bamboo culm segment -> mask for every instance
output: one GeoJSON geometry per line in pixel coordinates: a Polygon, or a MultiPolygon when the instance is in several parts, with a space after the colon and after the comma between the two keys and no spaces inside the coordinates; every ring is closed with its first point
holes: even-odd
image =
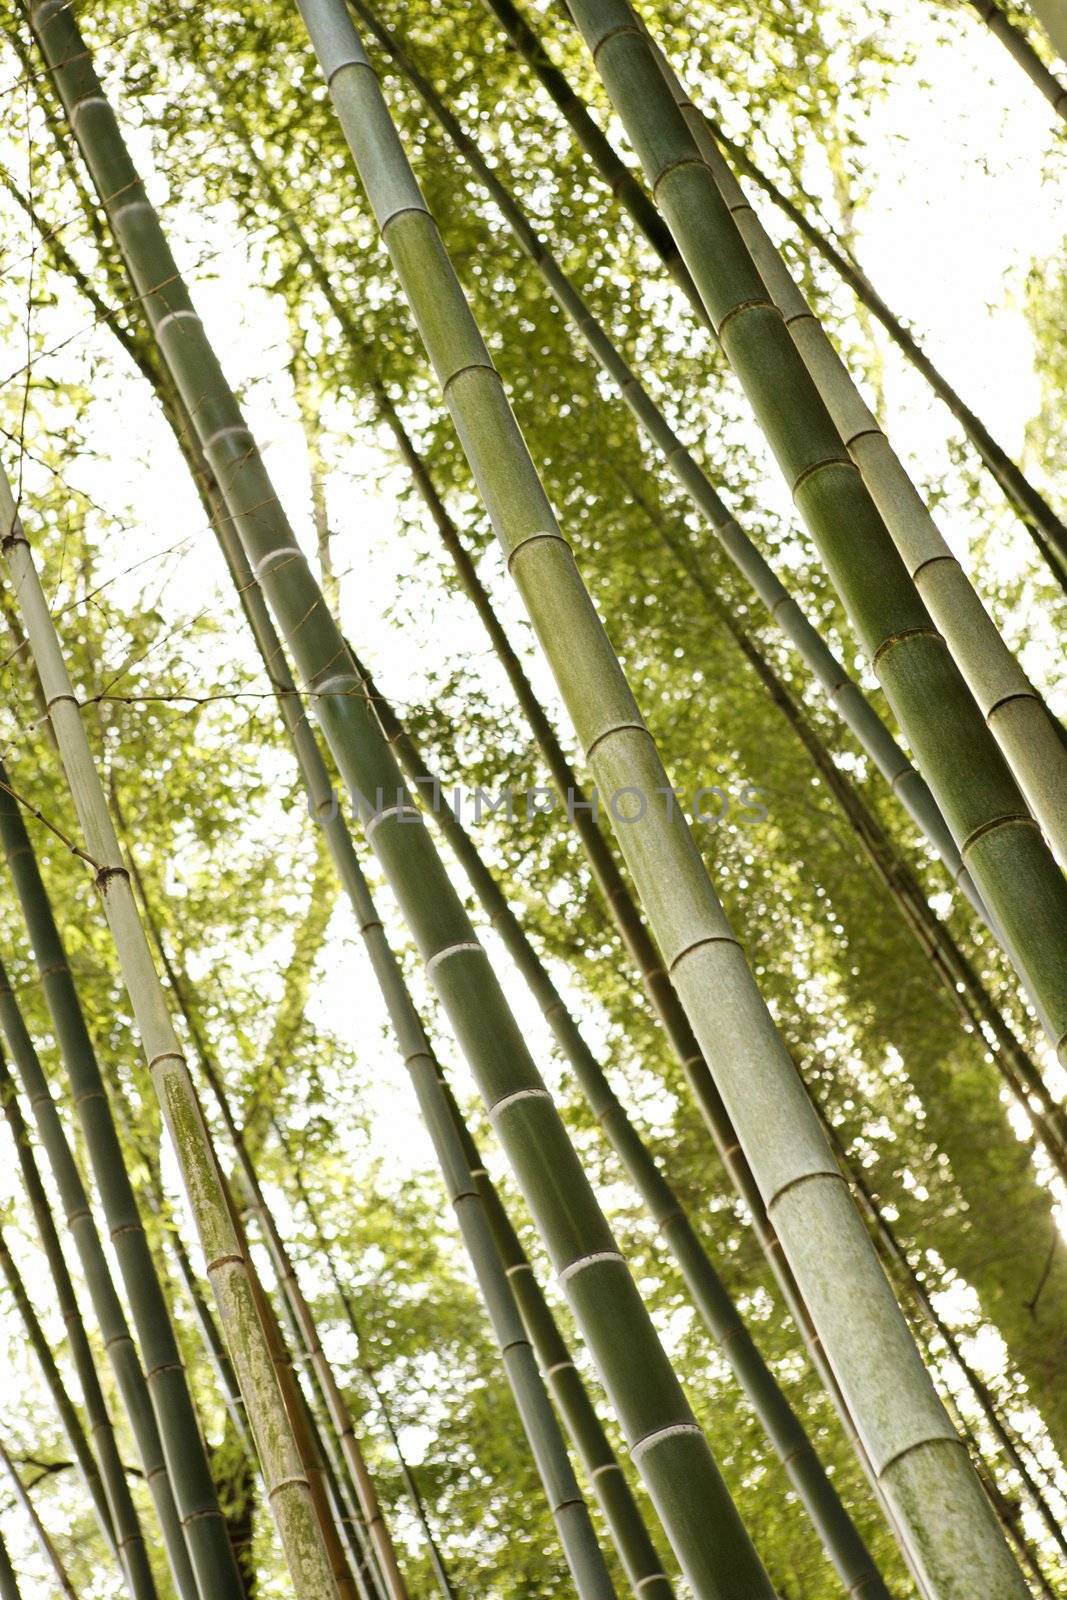
{"type": "Polygon", "coordinates": [[[544,494],[497,376],[403,152],[369,63],[340,3],[304,0],[301,9],[384,238],[448,402],[468,460],[602,793],[637,790],[645,811],[618,829],[620,844],[709,1060],[718,1065],[725,1099],[805,1298],[871,1457],[920,1566],[936,1574],[940,1596],[960,1595],[959,1550],[968,1550],[968,1585],[978,1572],[998,1597],[1022,1595],[1022,1581],[964,1451],[938,1400],[815,1116],[723,914],[684,820],[663,798],[671,794],[663,768],[544,494]],[[853,1288],[845,1306],[836,1291],[832,1260],[853,1288]],[[928,1518],[933,1483],[941,1485],[937,1526],[928,1518]]]}
{"type": "Polygon", "coordinates": [[[35,1538],[53,1574],[60,1593],[67,1600],[79,1600],[54,1543],[48,1533],[5,1445],[0,1441],[0,1463],[6,1468],[17,1501],[22,1507],[34,1531],[35,1538]]]}
{"type": "Polygon", "coordinates": [[[755,1345],[690,1220],[618,1098],[522,926],[468,834],[444,798],[442,786],[428,767],[393,709],[364,674],[384,730],[416,790],[435,794],[435,822],[469,881],[483,911],[533,995],[590,1108],[674,1256],[697,1312],[724,1355],[766,1432],[848,1593],[888,1597],[888,1592],[870,1554],[824,1470],[801,1423],[755,1345]]]}
{"type": "MultiPolygon", "coordinates": [[[[749,252],[768,297],[777,306],[802,359],[921,597],[941,632],[1044,833],[1063,861],[1067,862],[1067,749],[1057,728],[982,603],[892,447],[732,173],[706,123],[654,41],[649,39],[657,64],[749,252]]],[[[1062,530],[1067,563],[1067,530],[1062,530]]]]}
{"type": "MultiPolygon", "coordinates": [[[[104,1536],[117,1553],[132,1600],[155,1600],[156,1587],[144,1537],[123,1466],[96,1365],[49,1202],[6,1060],[0,1051],[0,1095],[14,1144],[23,1184],[60,1309],[92,1439],[94,1465],[98,1463],[107,1516],[104,1536]]],[[[0,987],[9,988],[6,976],[0,963],[0,987]]]]}
{"type": "MultiPolygon", "coordinates": [[[[164,1452],[156,1409],[164,1423],[176,1412],[163,1385],[171,1381],[167,1369],[154,1368],[155,1404],[119,1299],[85,1189],[39,1059],[6,976],[0,970],[0,1023],[50,1166],[69,1235],[77,1251],[96,1319],[152,1498],[174,1584],[180,1600],[197,1600],[198,1590],[164,1452]]],[[[101,1114],[105,1108],[95,1058],[32,846],[5,769],[0,764],[0,838],[29,934],[63,1061],[79,1108],[92,1100],[101,1114]]],[[[116,1245],[120,1248],[129,1212],[113,1209],[110,1189],[101,1191],[110,1227],[117,1229],[116,1245]]],[[[140,1279],[134,1279],[139,1330],[147,1325],[150,1291],[140,1295],[140,1279]]],[[[94,1169],[100,1153],[89,1140],[99,1125],[99,1118],[85,1129],[94,1169]]],[[[155,1337],[148,1344],[149,1355],[159,1347],[155,1337]]]]}
{"type": "MultiPolygon", "coordinates": [[[[0,475],[0,517],[3,523],[3,550],[65,770],[144,1048],[153,1085],[170,1133],[253,1428],[272,1510],[278,1523],[297,1595],[315,1600],[334,1593],[332,1576],[252,1297],[247,1269],[226,1204],[214,1151],[152,962],[104,795],[40,581],[5,478],[0,475]]],[[[165,1306],[158,1330],[174,1349],[171,1364],[181,1380],[178,1397],[188,1444],[181,1462],[168,1460],[178,1502],[192,1535],[203,1525],[211,1541],[202,1552],[191,1539],[194,1563],[203,1558],[199,1581],[207,1594],[241,1596],[240,1578],[210,1475],[165,1306]],[[202,1459],[205,1481],[199,1506],[183,1503],[181,1468],[193,1477],[202,1459]]],[[[114,1156],[123,1188],[130,1187],[119,1149],[114,1156]]]]}
{"type": "Polygon", "coordinates": [[[785,327],[781,313],[769,300],[758,272],[626,0],[575,0],[571,7],[644,165],[653,189],[713,317],[723,348],[747,394],[854,626],[985,901],[1016,958],[1020,960],[1059,1042],[1067,1040],[1067,884],[1040,836],[992,736],[929,615],[785,327]]]}
{"type": "Polygon", "coordinates": [[[1022,31],[1014,25],[995,0],[969,0],[974,9],[1044,97],[1057,115],[1067,122],[1067,87],[1047,68],[1022,31]]]}

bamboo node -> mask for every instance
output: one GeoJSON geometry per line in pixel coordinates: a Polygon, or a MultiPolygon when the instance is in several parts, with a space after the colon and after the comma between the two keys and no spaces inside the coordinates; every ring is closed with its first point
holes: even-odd
{"type": "Polygon", "coordinates": [[[551,1101],[551,1096],[546,1088],[524,1088],[503,1097],[487,1110],[487,1114],[491,1123],[506,1108],[513,1104],[526,1099],[543,1099],[551,1101]]]}
{"type": "Polygon", "coordinates": [[[428,974],[444,961],[456,954],[467,952],[476,952],[484,955],[483,947],[477,941],[463,941],[443,948],[427,959],[425,966],[428,974]]]}
{"type": "Polygon", "coordinates": [[[670,1438],[691,1435],[703,1437],[703,1430],[694,1421],[667,1425],[648,1434],[630,1446],[630,1459],[635,1460],[660,1443],[670,1438]]]}
{"type": "Polygon", "coordinates": [[[943,642],[941,635],[935,628],[924,626],[904,630],[897,634],[889,635],[877,648],[871,658],[871,669],[875,670],[882,657],[894,646],[915,637],[929,637],[938,642],[943,642]]]}
{"type": "Polygon", "coordinates": [[[617,1251],[599,1251],[579,1258],[560,1269],[557,1275],[557,1281],[561,1286],[583,1271],[593,1266],[610,1262],[625,1265],[624,1257],[617,1251]]]}
{"type": "Polygon", "coordinates": [[[741,948],[738,940],[732,933],[728,932],[723,934],[706,935],[681,950],[671,961],[669,967],[669,974],[672,978],[682,961],[698,950],[708,945],[715,944],[726,944],[741,948]]]}
{"type": "Polygon", "coordinates": [[[1035,819],[1027,813],[1010,813],[986,821],[973,830],[960,846],[961,858],[985,835],[1001,827],[1012,826],[1023,826],[1035,829],[1040,835],[1040,829],[1035,819]]]}

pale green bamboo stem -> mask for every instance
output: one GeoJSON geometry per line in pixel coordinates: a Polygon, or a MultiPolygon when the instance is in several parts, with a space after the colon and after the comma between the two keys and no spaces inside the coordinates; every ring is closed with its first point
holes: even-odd
{"type": "Polygon", "coordinates": [[[969,0],[973,8],[1043,96],[1058,117],[1067,122],[1067,88],[1045,65],[1023,32],[1014,25],[995,0],[969,0]]]}
{"type": "MultiPolygon", "coordinates": [[[[69,1234],[75,1244],[98,1326],[152,1497],[173,1581],[180,1600],[197,1600],[197,1586],[173,1490],[150,1393],[94,1221],[90,1203],[43,1070],[6,974],[0,965],[0,1023],[50,1165],[69,1234]]],[[[26,830],[4,769],[0,764],[0,837],[41,968],[45,971],[43,986],[51,1010],[56,1004],[56,986],[68,972],[26,830]]],[[[166,1390],[160,1390],[164,1374],[157,1368],[153,1374],[162,1418],[172,1414],[166,1390]]],[[[65,1014],[57,1005],[52,1014],[65,1061],[70,1033],[55,1020],[65,1014]]],[[[71,1075],[79,1107],[90,1101],[80,1080],[71,1075]]],[[[94,1092],[92,1101],[102,1110],[105,1103],[94,1092]]],[[[159,1344],[155,1338],[146,1348],[155,1353],[159,1344]]]]}
{"type": "Polygon", "coordinates": [[[706,1054],[720,1068],[721,1087],[810,1311],[912,1553],[939,1596],[960,1595],[960,1552],[991,1595],[1017,1597],[1026,1591],[967,1456],[938,1399],[833,1159],[821,1128],[722,912],[684,819],[676,806],[663,768],[555,519],[432,219],[415,182],[371,67],[340,0],[300,0],[327,83],[405,293],[414,311],[474,475],[602,793],[636,792],[643,810],[617,826],[620,842],[706,1054]],[[937,1483],[941,1503],[936,1524],[927,1516],[930,1492],[937,1483]],[[842,1279],[851,1288],[846,1306],[837,1290],[842,1279]]]}
{"type": "MultiPolygon", "coordinates": [[[[6,478],[0,475],[0,512],[5,560],[40,677],[63,765],[144,1048],[152,1081],[178,1161],[256,1441],[270,1504],[284,1545],[296,1594],[318,1600],[335,1592],[331,1568],[254,1301],[248,1269],[225,1201],[220,1170],[138,915],[129,878],[41,584],[6,478]]],[[[228,1538],[229,1578],[236,1595],[240,1582],[228,1538]]]]}
{"type": "Polygon", "coordinates": [[[928,509],[775,246],[747,200],[698,110],[654,41],[650,41],[658,66],[749,252],[767,294],[780,311],[802,359],[913,580],[943,636],[1038,821],[1063,862],[1067,862],[1067,746],[941,534],[928,509]]]}
{"type": "Polygon", "coordinates": [[[38,1513],[29,1492],[23,1483],[16,1466],[4,1443],[0,1440],[0,1461],[6,1469],[12,1483],[16,1499],[22,1506],[33,1529],[35,1537],[53,1573],[59,1589],[65,1600],[79,1600],[59,1554],[38,1513]]]}
{"type": "Polygon", "coordinates": [[[27,1341],[35,1356],[94,1511],[104,1542],[112,1557],[118,1560],[112,1512],[98,1463],[77,1409],[70,1397],[27,1289],[3,1233],[0,1228],[0,1273],[5,1281],[24,1328],[27,1341]]]}
{"type": "Polygon", "coordinates": [[[0,1600],[22,1600],[18,1579],[8,1549],[2,1537],[0,1537],[0,1600]]]}
{"type": "MultiPolygon", "coordinates": [[[[109,1515],[105,1535],[118,1556],[133,1600],[154,1600],[156,1588],[141,1526],[128,1484],[94,1358],[48,1200],[7,1063],[0,1050],[0,1097],[15,1147],[19,1167],[66,1330],[67,1342],[78,1380],[109,1515]]],[[[0,984],[6,985],[6,977],[0,964],[0,984]]]]}

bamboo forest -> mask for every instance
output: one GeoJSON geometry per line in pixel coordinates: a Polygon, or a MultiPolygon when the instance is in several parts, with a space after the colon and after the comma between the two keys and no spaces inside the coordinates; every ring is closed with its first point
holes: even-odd
{"type": "Polygon", "coordinates": [[[248,0],[1,1],[0,335],[0,1600],[1052,1600],[1067,1596],[1067,176],[1067,0],[248,0]]]}

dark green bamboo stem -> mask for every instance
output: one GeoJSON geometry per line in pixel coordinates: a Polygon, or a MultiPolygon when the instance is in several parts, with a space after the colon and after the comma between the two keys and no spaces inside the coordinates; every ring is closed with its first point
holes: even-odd
{"type": "MultiPolygon", "coordinates": [[[[1030,531],[1058,584],[1067,587],[1067,527],[976,416],[962,401],[901,322],[891,313],[860,271],[758,169],[736,141],[728,140],[717,123],[708,119],[714,137],[756,182],[760,183],[848,283],[950,410],[1013,508],[1030,531]]],[[[694,304],[693,282],[663,217],[592,117],[513,0],[484,0],[557,107],[608,187],[694,304]]],[[[694,300],[703,321],[707,315],[698,293],[694,300]]]]}
{"type": "Polygon", "coordinates": [[[20,1589],[17,1576],[5,1541],[0,1535],[0,1600],[23,1600],[20,1589]]]}
{"type": "Polygon", "coordinates": [[[15,1497],[25,1512],[34,1532],[35,1537],[53,1574],[60,1593],[67,1600],[80,1600],[52,1539],[48,1533],[29,1493],[6,1446],[0,1440],[0,1462],[6,1469],[13,1486],[15,1497]]]}
{"type": "Polygon", "coordinates": [[[970,0],[970,4],[1043,96],[1058,117],[1067,122],[1067,88],[1045,65],[1021,29],[1016,26],[994,0],[970,0]]]}
{"type": "Polygon", "coordinates": [[[798,353],[779,309],[771,303],[744,242],[626,0],[572,0],[571,8],[640,155],[658,202],[691,268],[732,365],[745,388],[858,635],[925,773],[982,895],[1023,966],[1056,1031],[1067,1047],[1067,886],[1032,820],[977,706],[936,629],[798,353]]]}
{"type": "MultiPolygon", "coordinates": [[[[8,790],[0,788],[0,833],[28,931],[99,1194],[134,1319],[167,1470],[203,1600],[243,1599],[241,1587],[174,1332],[141,1220],[98,1063],[48,898],[18,805],[8,790]]],[[[35,1094],[26,1091],[36,1111],[35,1094]]]]}
{"type": "Polygon", "coordinates": [[[112,1556],[117,1558],[114,1524],[99,1465],[76,1407],[70,1397],[29,1294],[2,1232],[0,1230],[0,1270],[16,1307],[30,1347],[33,1351],[93,1507],[104,1541],[112,1556]]]}
{"type": "MultiPolygon", "coordinates": [[[[112,1279],[109,1264],[96,1230],[89,1199],[72,1154],[46,1078],[7,977],[0,968],[0,1022],[55,1181],[69,1235],[75,1244],[100,1332],[130,1424],[143,1471],[152,1496],[171,1573],[181,1600],[197,1600],[197,1587],[176,1503],[148,1384],[112,1279]]],[[[12,795],[6,771],[0,765],[0,839],[24,913],[32,912],[45,955],[43,966],[59,949],[50,909],[19,807],[12,795]]]]}
{"type": "MultiPolygon", "coordinates": [[[[477,1149],[436,1058],[437,1078],[451,1113],[495,1243],[542,1374],[602,1511],[614,1544],[637,1600],[670,1600],[673,1591],[638,1506],[583,1381],[477,1149]]],[[[326,1246],[317,1215],[282,1128],[274,1122],[275,1133],[296,1175],[297,1188],[317,1237],[323,1241],[319,1251],[329,1262],[333,1281],[356,1341],[362,1349],[361,1331],[349,1293],[326,1246]]],[[[387,980],[394,1004],[413,1026],[422,1027],[401,973],[381,928],[367,930],[368,954],[374,944],[380,950],[377,961],[383,980],[387,980]]],[[[377,1380],[364,1357],[363,1368],[378,1393],[377,1380]]]]}
{"type": "MultiPolygon", "coordinates": [[[[50,1206],[6,1060],[0,1050],[0,1095],[14,1144],[23,1183],[60,1308],[90,1430],[93,1456],[98,1466],[109,1517],[103,1528],[119,1559],[133,1600],[154,1600],[156,1589],[143,1533],[124,1470],[93,1355],[50,1206]]],[[[7,979],[0,964],[0,985],[7,987],[7,979]]]]}
{"type": "MultiPolygon", "coordinates": [[[[870,1555],[821,1464],[799,1420],[753,1342],[685,1211],[621,1104],[544,965],[470,837],[446,799],[442,786],[392,708],[361,663],[357,663],[384,729],[409,779],[421,793],[432,792],[435,822],[470,883],[487,918],[532,993],[588,1103],[674,1257],[703,1323],[724,1353],[816,1529],[848,1593],[867,1596],[888,1594],[870,1555]]],[[[474,1166],[480,1166],[475,1151],[467,1150],[474,1166]]]]}

